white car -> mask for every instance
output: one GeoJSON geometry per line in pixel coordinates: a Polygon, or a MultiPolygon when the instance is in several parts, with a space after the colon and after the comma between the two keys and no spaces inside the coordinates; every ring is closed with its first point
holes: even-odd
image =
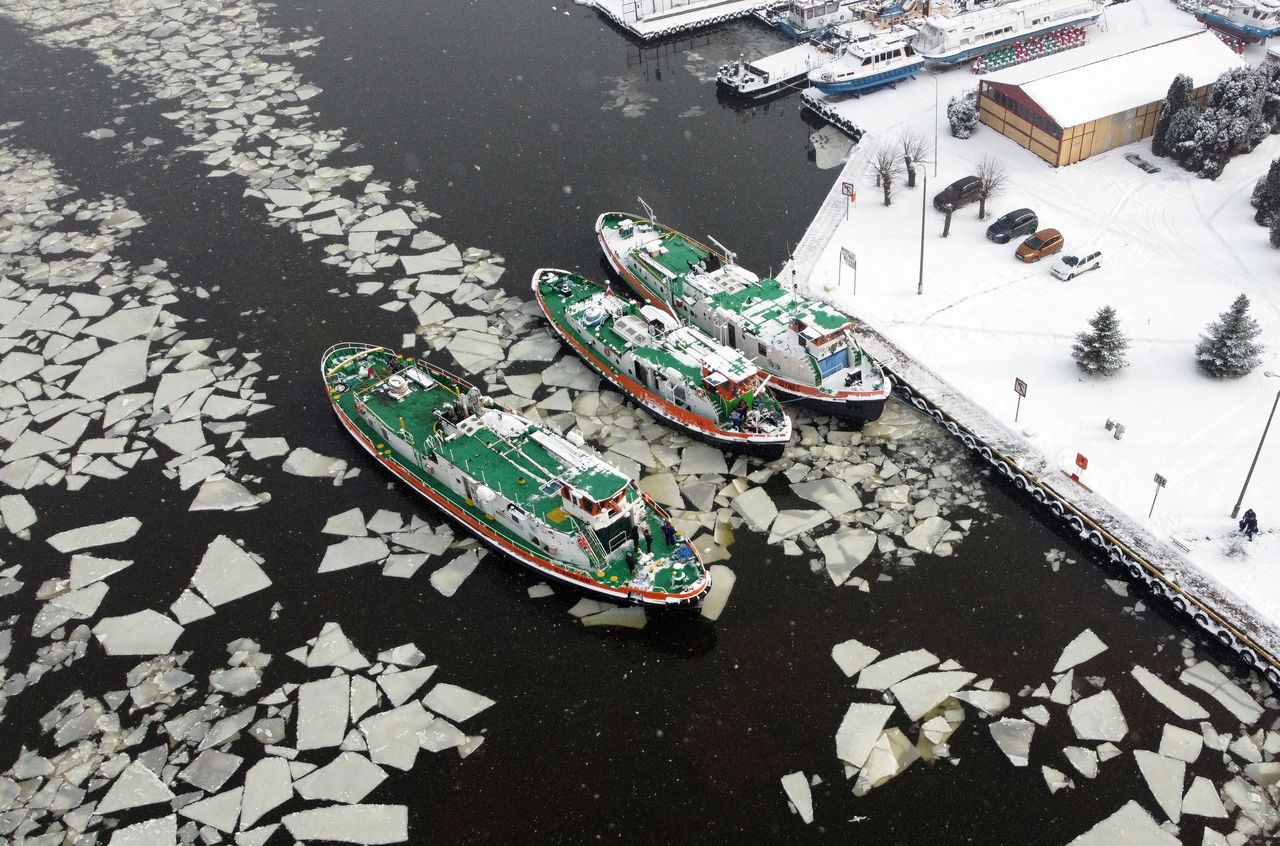
{"type": "Polygon", "coordinates": [[[1068,281],[1081,274],[1101,266],[1102,251],[1095,251],[1082,256],[1066,255],[1057,258],[1050,269],[1051,274],[1060,280],[1068,281]]]}

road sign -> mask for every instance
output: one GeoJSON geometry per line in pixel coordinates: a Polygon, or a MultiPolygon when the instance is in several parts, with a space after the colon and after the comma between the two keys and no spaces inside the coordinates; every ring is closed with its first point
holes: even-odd
{"type": "Polygon", "coordinates": [[[845,197],[856,197],[855,187],[852,183],[846,182],[842,182],[842,192],[845,197]]]}
{"type": "Polygon", "coordinates": [[[1076,465],[1079,469],[1083,470],[1087,469],[1088,465],[1088,461],[1087,457],[1082,454],[1078,453],[1076,457],[1076,465]]]}
{"type": "Polygon", "coordinates": [[[1156,489],[1149,512],[1149,519],[1153,514],[1155,505],[1158,498],[1159,491],[1166,485],[1167,480],[1161,474],[1157,473],[1154,476],[1154,481],[1156,485],[1156,489]]]}
{"type": "Polygon", "coordinates": [[[1015,382],[1014,389],[1018,396],[1015,412],[1015,422],[1017,422],[1019,417],[1021,399],[1026,397],[1027,385],[1023,380],[1015,377],[1015,382]]]}
{"type": "Polygon", "coordinates": [[[843,267],[847,265],[853,270],[853,292],[856,296],[857,270],[857,263],[856,254],[844,247],[840,247],[840,263],[838,266],[838,283],[842,285],[842,277],[843,267]]]}

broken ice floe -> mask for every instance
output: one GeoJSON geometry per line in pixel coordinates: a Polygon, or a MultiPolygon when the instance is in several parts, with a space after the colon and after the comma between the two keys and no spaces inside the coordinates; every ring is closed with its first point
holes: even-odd
{"type": "Polygon", "coordinates": [[[813,823],[813,802],[810,784],[802,771],[788,774],[781,779],[783,788],[790,804],[805,824],[813,823]]]}
{"type": "Polygon", "coordinates": [[[153,610],[147,609],[130,615],[103,618],[92,630],[108,655],[157,655],[169,652],[183,631],[183,627],[169,618],[153,610]]]}
{"type": "Polygon", "coordinates": [[[1030,747],[1035,727],[1030,721],[1010,718],[1003,718],[988,725],[990,732],[997,745],[1016,767],[1025,767],[1029,764],[1030,747]]]}
{"type": "Polygon", "coordinates": [[[1198,661],[1184,671],[1178,679],[1184,683],[1197,688],[1207,693],[1238,719],[1247,725],[1255,724],[1262,714],[1262,708],[1247,692],[1231,681],[1214,665],[1207,661],[1198,661]]]}
{"type": "Polygon", "coordinates": [[[1066,646],[1054,667],[1052,673],[1057,674],[1074,667],[1089,660],[1107,649],[1106,645],[1089,629],[1085,630],[1066,646]]]}
{"type": "MultiPolygon", "coordinates": [[[[388,776],[375,761],[384,757],[412,767],[419,751],[433,754],[453,749],[464,758],[481,745],[482,736],[468,737],[445,717],[428,712],[418,701],[389,711],[374,682],[387,673],[381,664],[334,676],[287,683],[256,701],[238,701],[257,685],[217,686],[216,680],[236,671],[256,675],[271,662],[251,639],[242,638],[227,644],[228,666],[211,674],[206,697],[199,697],[194,676],[181,669],[189,654],[149,658],[128,673],[128,688],[98,700],[74,693],[41,721],[44,731],[53,733],[58,748],[48,759],[27,751],[0,778],[0,825],[24,842],[62,842],[63,825],[101,841],[119,814],[138,810],[155,818],[116,830],[110,841],[127,844],[192,842],[198,834],[204,842],[215,842],[214,831],[239,844],[263,843],[281,823],[296,836],[350,843],[404,842],[409,838],[404,807],[366,802],[388,776]],[[295,796],[317,806],[279,814],[295,796]],[[298,715],[292,746],[285,746],[290,716],[298,715]],[[360,719],[359,729],[343,736],[349,713],[360,719]],[[396,721],[408,708],[417,717],[396,721]],[[352,695],[330,695],[340,685],[352,695]],[[342,749],[328,745],[334,731],[342,749]]],[[[428,697],[442,711],[459,720],[471,720],[493,701],[454,685],[438,685],[428,697]]],[[[328,625],[302,652],[316,654],[321,669],[358,652],[336,625],[328,625]]],[[[380,659],[421,665],[422,653],[410,643],[379,653],[380,659]]]]}
{"type": "Polygon", "coordinates": [[[1068,846],[1111,846],[1122,843],[1132,846],[1180,846],[1178,838],[1159,827],[1151,817],[1137,802],[1130,800],[1117,811],[1083,834],[1071,840],[1068,846]]]}
{"type": "Polygon", "coordinates": [[[1079,700],[1068,708],[1068,716],[1078,738],[1085,740],[1097,740],[1118,741],[1123,739],[1128,732],[1128,727],[1115,695],[1109,690],[1103,690],[1096,694],[1079,700]]]}

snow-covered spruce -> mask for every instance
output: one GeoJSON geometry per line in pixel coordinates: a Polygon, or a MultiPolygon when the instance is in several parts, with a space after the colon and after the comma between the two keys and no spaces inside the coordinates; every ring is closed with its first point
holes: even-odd
{"type": "Polygon", "coordinates": [[[1280,210],[1280,158],[1272,161],[1267,173],[1257,180],[1250,201],[1255,210],[1255,222],[1266,227],[1274,223],[1277,210],[1280,210]]]}
{"type": "Polygon", "coordinates": [[[1191,78],[1184,74],[1178,74],[1171,83],[1162,109],[1158,118],[1152,139],[1151,148],[1154,155],[1164,157],[1172,156],[1175,152],[1170,135],[1170,130],[1175,116],[1184,109],[1193,105],[1192,94],[1195,86],[1191,78]]]}
{"type": "Polygon", "coordinates": [[[976,88],[957,97],[952,97],[948,104],[947,113],[952,135],[957,138],[968,139],[979,122],[979,117],[977,104],[978,92],[976,88]]]}
{"type": "MultiPolygon", "coordinates": [[[[1212,86],[1204,110],[1188,103],[1175,112],[1160,145],[1175,155],[1183,167],[1203,178],[1216,180],[1232,157],[1251,151],[1276,128],[1275,105],[1270,102],[1277,92],[1277,72],[1271,67],[1254,68],[1240,67],[1224,72],[1212,86]]],[[[1153,137],[1153,152],[1157,144],[1153,137]]]]}
{"type": "Polygon", "coordinates": [[[1258,322],[1248,314],[1249,300],[1245,294],[1240,294],[1228,310],[1220,315],[1219,319],[1210,323],[1195,349],[1197,364],[1204,373],[1216,377],[1239,377],[1247,374],[1258,366],[1264,347],[1255,341],[1261,331],[1258,322]]]}
{"type": "Polygon", "coordinates": [[[1110,375],[1128,364],[1125,354],[1130,342],[1120,329],[1117,314],[1111,306],[1103,306],[1089,322],[1092,331],[1079,333],[1072,349],[1072,356],[1081,370],[1090,373],[1110,375]]]}

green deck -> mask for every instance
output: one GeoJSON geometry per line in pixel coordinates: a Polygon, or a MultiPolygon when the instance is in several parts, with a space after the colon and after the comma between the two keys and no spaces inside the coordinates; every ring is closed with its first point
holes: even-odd
{"type": "MultiPolygon", "coordinates": [[[[658,368],[670,368],[679,373],[688,387],[694,391],[703,387],[703,373],[700,365],[693,365],[672,354],[668,349],[658,346],[636,346],[614,330],[614,320],[606,320],[594,327],[581,327],[569,324],[566,314],[569,309],[598,295],[605,287],[575,274],[565,272],[544,278],[539,287],[540,296],[558,329],[572,335],[587,348],[591,346],[581,334],[585,331],[620,356],[628,351],[658,368]],[[565,279],[570,283],[570,292],[566,297],[560,287],[565,279]]],[[[746,379],[748,369],[757,369],[738,350],[732,350],[734,358],[725,374],[736,380],[746,379]]],[[[713,391],[711,395],[719,412],[719,423],[725,423],[734,406],[742,402],[748,403],[756,396],[752,392],[732,401],[726,401],[713,391]]],[[[781,413],[781,408],[769,394],[761,394],[761,401],[768,409],[781,413]]],[[[638,304],[628,303],[624,308],[624,313],[645,321],[638,304]]],[[[615,374],[621,375],[621,370],[605,359],[601,363],[615,374]]]]}
{"type": "MultiPolygon", "coordinates": [[[[574,519],[561,509],[559,486],[547,493],[540,488],[548,476],[532,462],[557,472],[565,469],[545,448],[526,434],[505,442],[488,428],[478,428],[474,434],[441,439],[435,413],[465,393],[469,386],[439,371],[418,365],[437,381],[437,386],[429,391],[418,386],[398,402],[363,389],[380,383],[402,366],[413,363],[410,359],[380,353],[359,363],[373,365],[372,376],[359,376],[354,365],[343,368],[325,380],[331,391],[341,382],[350,388],[332,396],[351,422],[366,436],[384,458],[391,457],[433,492],[479,520],[487,522],[491,531],[535,557],[546,557],[546,552],[488,516],[482,507],[461,496],[423,470],[414,457],[393,452],[378,433],[355,410],[359,400],[390,428],[402,433],[423,455],[433,448],[459,466],[472,468],[476,477],[528,511],[571,535],[579,531],[574,519]]],[[[598,498],[608,498],[628,484],[627,476],[604,469],[589,469],[572,476],[572,485],[598,498]]],[[[584,573],[598,583],[618,587],[631,580],[627,551],[629,544],[610,554],[601,569],[584,573]]],[[[666,568],[657,573],[652,590],[679,593],[698,577],[702,567],[696,560],[691,566],[666,568]],[[680,571],[688,578],[673,587],[673,576],[680,571]]],[[[653,536],[652,553],[660,559],[668,556],[682,544],[666,545],[661,534],[662,517],[646,506],[645,519],[653,536]]],[[[344,349],[330,356],[323,364],[325,374],[354,349],[344,349]]],[[[638,498],[639,494],[632,485],[626,495],[630,502],[638,498]]]]}
{"type": "MultiPolygon", "coordinates": [[[[787,322],[796,318],[804,319],[826,332],[835,331],[853,322],[852,318],[818,301],[797,296],[786,290],[780,282],[773,278],[764,278],[755,286],[747,286],[735,293],[722,292],[713,295],[712,300],[717,305],[750,318],[759,326],[766,322],[787,322]],[[759,308],[760,303],[771,303],[773,307],[759,308]]],[[[666,251],[655,257],[644,254],[645,258],[658,263],[675,274],[684,276],[700,262],[713,255],[722,261],[723,258],[679,232],[659,225],[661,242],[666,251]]],[[[621,215],[608,215],[604,224],[607,228],[615,228],[624,220],[629,219],[638,222],[642,219],[621,215]]]]}

